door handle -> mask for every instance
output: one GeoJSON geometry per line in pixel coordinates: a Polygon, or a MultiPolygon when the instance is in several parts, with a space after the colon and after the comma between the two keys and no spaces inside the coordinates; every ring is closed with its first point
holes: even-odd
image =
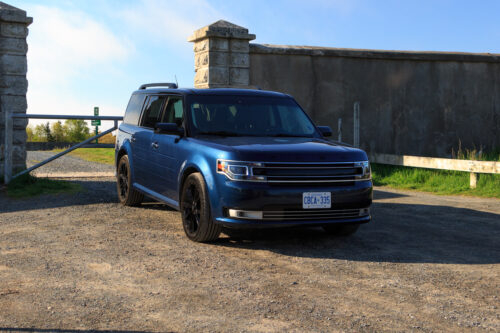
{"type": "Polygon", "coordinates": [[[136,140],[137,139],[133,136],[131,136],[131,142],[135,142],[136,140]]]}
{"type": "Polygon", "coordinates": [[[157,142],[153,142],[151,145],[153,148],[158,149],[159,146],[157,142]]]}

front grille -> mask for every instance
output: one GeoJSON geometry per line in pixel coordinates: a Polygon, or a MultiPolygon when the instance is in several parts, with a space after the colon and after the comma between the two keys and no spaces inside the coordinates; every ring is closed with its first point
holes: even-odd
{"type": "Polygon", "coordinates": [[[361,162],[352,162],[348,163],[338,162],[329,162],[325,163],[259,163],[259,165],[253,166],[251,170],[253,176],[263,177],[269,183],[312,183],[335,182],[351,182],[361,179],[363,175],[363,168],[361,162]]]}
{"type": "Polygon", "coordinates": [[[266,220],[280,221],[285,220],[324,220],[341,219],[356,218],[360,216],[360,209],[342,209],[332,210],[318,209],[316,210],[300,210],[266,211],[263,212],[263,219],[266,220]]]}

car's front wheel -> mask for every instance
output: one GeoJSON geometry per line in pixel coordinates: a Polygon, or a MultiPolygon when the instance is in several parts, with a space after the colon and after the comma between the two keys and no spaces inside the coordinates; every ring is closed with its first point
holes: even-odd
{"type": "Polygon", "coordinates": [[[194,241],[201,242],[207,242],[217,240],[222,230],[220,225],[214,223],[211,216],[209,199],[204,180],[200,173],[193,173],[188,176],[184,183],[181,194],[181,205],[180,205],[184,230],[188,238],[194,241]]]}
{"type": "Polygon", "coordinates": [[[118,197],[121,204],[128,206],[134,206],[140,204],[144,198],[143,194],[137,191],[132,188],[130,167],[129,160],[127,155],[123,155],[120,159],[118,163],[117,170],[117,187],[118,197]]]}

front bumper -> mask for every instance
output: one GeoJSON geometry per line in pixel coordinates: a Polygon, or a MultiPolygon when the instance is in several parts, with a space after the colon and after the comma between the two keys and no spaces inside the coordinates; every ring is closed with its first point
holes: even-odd
{"type": "Polygon", "coordinates": [[[215,222],[230,228],[246,228],[300,226],[306,226],[323,225],[333,223],[368,223],[371,219],[370,213],[363,212],[365,208],[370,208],[372,201],[372,184],[371,180],[354,182],[347,186],[338,186],[327,184],[320,186],[306,185],[296,186],[281,186],[259,183],[231,181],[224,179],[218,184],[219,194],[216,205],[212,205],[212,212],[215,222]],[[332,203],[331,208],[310,210],[302,208],[302,193],[307,192],[327,192],[331,192],[332,203]],[[229,210],[238,210],[256,212],[262,212],[262,216],[255,219],[250,217],[238,218],[229,214],[229,210]],[[361,216],[355,213],[351,214],[337,214],[337,212],[348,212],[363,211],[361,216]],[[307,217],[309,212],[312,212],[311,217],[307,217]],[[276,219],[276,215],[281,216],[276,219]]]}

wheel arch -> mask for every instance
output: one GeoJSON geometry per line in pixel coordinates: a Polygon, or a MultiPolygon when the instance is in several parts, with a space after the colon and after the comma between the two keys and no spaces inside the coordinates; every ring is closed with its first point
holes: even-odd
{"type": "Polygon", "coordinates": [[[127,151],[123,146],[118,152],[116,156],[115,163],[115,168],[117,168],[120,160],[124,155],[128,155],[128,153],[127,151]]]}
{"type": "MultiPolygon", "coordinates": [[[[215,198],[218,198],[214,176],[212,171],[210,168],[210,164],[206,159],[199,157],[190,162],[184,161],[181,166],[178,181],[178,191],[177,189],[179,203],[181,199],[181,194],[184,183],[188,176],[193,173],[198,172],[202,175],[206,188],[207,192],[209,196],[209,201],[211,205],[211,209],[215,209],[216,203],[214,202],[215,198]]],[[[215,166],[213,171],[215,172],[215,166]]]]}
{"type": "Polygon", "coordinates": [[[124,155],[128,156],[130,172],[131,172],[131,178],[133,183],[135,180],[135,176],[133,158],[130,145],[130,142],[126,141],[121,145],[121,146],[116,153],[115,164],[115,171],[118,167],[118,164],[120,160],[124,155]]]}
{"type": "Polygon", "coordinates": [[[188,177],[190,175],[194,173],[198,173],[202,174],[203,179],[204,178],[203,175],[199,169],[194,166],[187,166],[183,171],[180,178],[178,189],[179,194],[179,198],[180,200],[180,195],[184,185],[185,181],[188,177]]]}

